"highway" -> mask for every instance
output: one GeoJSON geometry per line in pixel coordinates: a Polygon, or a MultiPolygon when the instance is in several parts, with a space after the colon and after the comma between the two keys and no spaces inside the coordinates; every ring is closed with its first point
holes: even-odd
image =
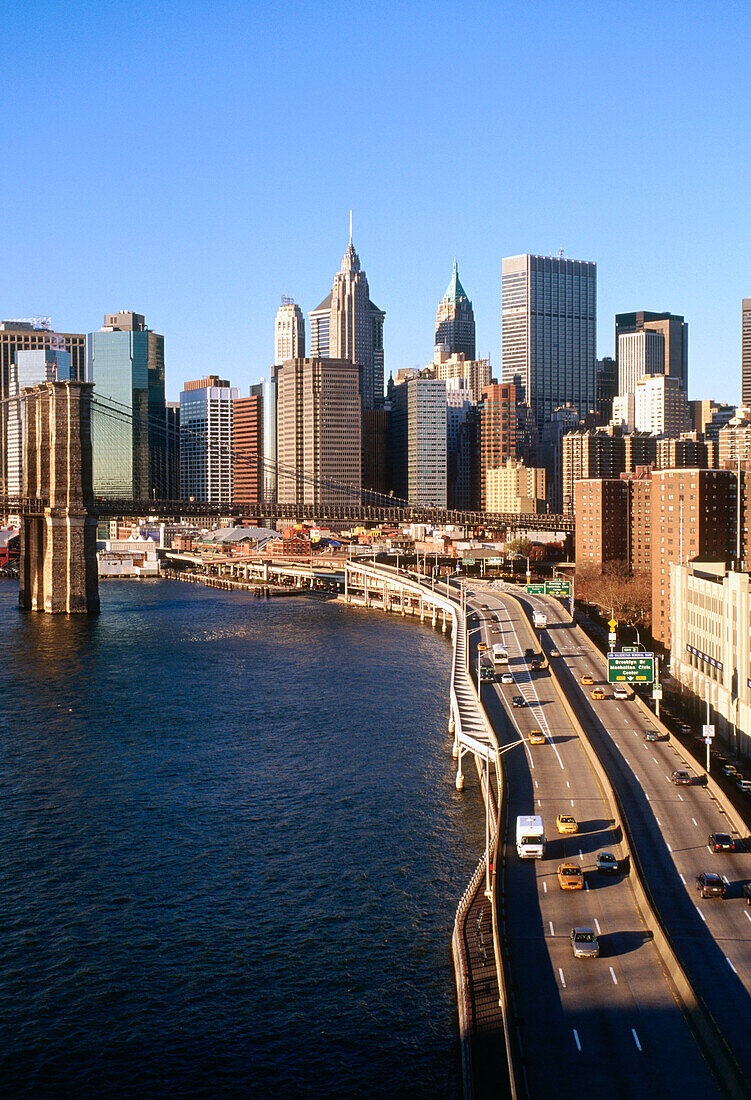
{"type": "Polygon", "coordinates": [[[692,1098],[723,1095],[705,1062],[677,1002],[648,931],[641,918],[627,873],[606,876],[596,872],[594,860],[599,850],[617,851],[618,840],[598,780],[567,720],[549,670],[531,671],[524,650],[536,645],[531,628],[516,603],[499,592],[480,586],[470,603],[483,623],[481,636],[488,648],[498,641],[508,649],[514,684],[483,686],[483,702],[505,751],[502,757],[508,794],[504,860],[500,864],[499,915],[509,947],[512,1025],[521,1053],[518,1082],[521,1097],[651,1097],[667,1091],[690,1090],[692,1098]],[[548,844],[544,860],[520,860],[515,853],[515,816],[539,812],[544,819],[548,844]],[[599,959],[574,959],[568,935],[574,925],[589,925],[596,930],[602,947],[599,959]],[[565,859],[583,867],[586,889],[578,892],[560,890],[555,869],[565,859]],[[571,813],[581,825],[577,835],[559,835],[554,824],[557,813],[571,813]],[[531,729],[541,729],[547,738],[544,745],[530,745],[526,739],[531,729]],[[522,695],[528,704],[522,709],[511,708],[511,696],[522,695]]]}
{"type": "Polygon", "coordinates": [[[647,882],[689,980],[707,1006],[747,1078],[751,1081],[751,1050],[746,1038],[751,1032],[751,913],[740,895],[741,883],[751,878],[751,852],[714,853],[709,850],[708,835],[716,831],[734,833],[725,813],[704,785],[676,786],[669,780],[674,770],[684,770],[701,779],[689,754],[683,755],[677,743],[644,741],[644,732],[651,724],[635,701],[615,701],[605,679],[602,661],[582,632],[574,628],[562,606],[553,599],[521,596],[532,607],[545,608],[550,626],[544,633],[546,649],[554,644],[562,655],[556,666],[562,685],[620,794],[639,853],[647,882]],[[696,875],[709,870],[721,874],[727,885],[726,899],[701,900],[696,890],[696,875]],[[581,676],[589,674],[609,698],[599,702],[590,698],[591,687],[580,684],[581,676]]]}

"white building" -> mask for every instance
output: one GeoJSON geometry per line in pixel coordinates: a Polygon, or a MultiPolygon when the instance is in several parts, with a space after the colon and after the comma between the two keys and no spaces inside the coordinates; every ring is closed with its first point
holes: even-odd
{"type": "Polygon", "coordinates": [[[619,366],[618,389],[619,395],[636,392],[636,385],[645,376],[665,373],[665,336],[660,332],[647,329],[634,332],[618,334],[618,362],[619,366]]]}
{"type": "Polygon", "coordinates": [[[203,502],[218,503],[233,500],[233,402],[240,397],[240,390],[213,375],[196,382],[188,382],[180,396],[180,486],[182,499],[203,502]]]}
{"type": "Polygon", "coordinates": [[[635,430],[635,394],[627,392],[622,394],[617,395],[613,398],[612,417],[611,424],[622,429],[623,432],[630,434],[635,430]]]}
{"type": "Polygon", "coordinates": [[[634,430],[667,437],[676,436],[690,429],[691,421],[687,398],[680,379],[662,374],[651,376],[645,376],[636,383],[634,409],[634,430]]]}
{"type": "Polygon", "coordinates": [[[536,514],[542,507],[544,511],[545,493],[545,469],[527,467],[522,463],[509,458],[504,466],[488,469],[486,473],[486,489],[487,511],[495,513],[536,514]]]}
{"type": "Polygon", "coordinates": [[[275,323],[274,365],[279,365],[289,360],[305,357],[305,329],[304,318],[301,308],[290,298],[282,297],[281,305],[277,313],[275,323]]]}
{"type": "Polygon", "coordinates": [[[103,550],[99,550],[97,554],[99,577],[156,577],[159,573],[159,567],[156,542],[149,538],[134,537],[126,539],[106,540],[103,550]]]}
{"type": "Polygon", "coordinates": [[[751,757],[751,577],[748,573],[728,571],[723,563],[695,560],[685,564],[674,564],[671,569],[671,673],[679,683],[695,694],[702,703],[701,721],[706,722],[705,703],[710,703],[710,718],[721,738],[743,756],[751,757]]]}

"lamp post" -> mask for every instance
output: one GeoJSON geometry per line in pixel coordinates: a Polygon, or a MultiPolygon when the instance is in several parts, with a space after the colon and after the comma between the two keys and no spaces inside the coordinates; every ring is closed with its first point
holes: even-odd
{"type": "MultiPolygon", "coordinates": [[[[465,672],[469,675],[470,668],[469,655],[469,646],[468,641],[470,636],[475,633],[482,631],[482,625],[478,626],[471,629],[467,629],[467,624],[465,618],[465,672]]],[[[479,658],[478,660],[478,685],[479,683],[479,658]]],[[[478,690],[478,697],[479,695],[479,688],[478,690]]],[[[483,622],[486,620],[480,620],[483,622]]]]}

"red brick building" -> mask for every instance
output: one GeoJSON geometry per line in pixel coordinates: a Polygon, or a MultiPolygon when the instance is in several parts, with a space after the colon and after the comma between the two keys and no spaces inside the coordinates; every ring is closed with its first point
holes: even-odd
{"type": "Polygon", "coordinates": [[[258,391],[245,398],[233,400],[233,496],[236,501],[253,504],[263,501],[263,400],[260,386],[250,388],[258,391]]]}

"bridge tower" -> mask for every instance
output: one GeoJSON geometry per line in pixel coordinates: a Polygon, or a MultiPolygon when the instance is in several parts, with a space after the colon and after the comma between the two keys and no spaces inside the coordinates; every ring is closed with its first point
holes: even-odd
{"type": "Polygon", "coordinates": [[[73,381],[54,381],[40,384],[24,391],[25,435],[23,482],[25,497],[46,499],[47,505],[37,513],[22,516],[19,603],[22,609],[59,613],[80,613],[100,611],[96,552],[96,518],[88,513],[93,496],[91,426],[91,403],[93,384],[73,381]]]}

